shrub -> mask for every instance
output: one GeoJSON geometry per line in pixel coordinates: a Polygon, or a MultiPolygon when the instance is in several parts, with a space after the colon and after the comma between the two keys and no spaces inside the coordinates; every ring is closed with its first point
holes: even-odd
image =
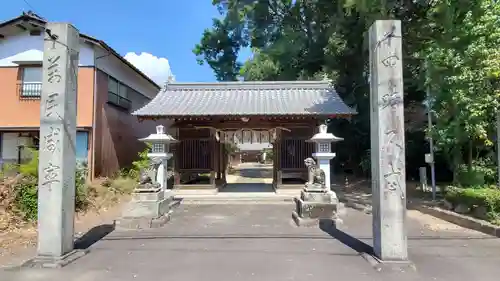
{"type": "Polygon", "coordinates": [[[468,187],[469,186],[478,186],[488,184],[495,184],[497,181],[497,168],[495,164],[489,159],[484,159],[474,160],[471,167],[466,166],[468,165],[463,164],[458,167],[458,180],[460,185],[468,187]]]}
{"type": "Polygon", "coordinates": [[[17,175],[19,168],[20,167],[16,164],[12,163],[2,163],[4,164],[0,165],[0,180],[10,177],[14,177],[17,175]]]}
{"type": "Polygon", "coordinates": [[[76,211],[82,211],[87,209],[92,203],[92,199],[96,196],[95,191],[91,189],[91,186],[87,184],[88,168],[87,163],[79,162],[76,169],[75,178],[75,207],[76,211]]]}
{"type": "MultiPolygon", "coordinates": [[[[12,188],[15,194],[14,205],[15,203],[15,209],[24,219],[32,221],[36,220],[37,216],[38,198],[38,151],[31,149],[33,157],[28,163],[19,165],[19,170],[21,175],[18,180],[12,184],[12,188]]],[[[89,187],[86,180],[88,171],[86,163],[78,163],[75,176],[75,209],[78,211],[86,210],[92,203],[92,199],[94,195],[89,187]]]]}
{"type": "Polygon", "coordinates": [[[483,207],[486,208],[488,218],[491,220],[496,220],[500,213],[500,189],[495,188],[495,186],[475,186],[470,188],[448,187],[446,190],[445,199],[454,205],[464,204],[472,210],[473,210],[479,207],[483,207]]]}
{"type": "Polygon", "coordinates": [[[142,151],[138,153],[138,160],[132,162],[132,168],[127,171],[125,176],[130,177],[134,179],[138,179],[140,174],[141,170],[148,167],[149,163],[149,159],[148,154],[150,152],[151,148],[151,144],[147,143],[149,144],[146,144],[146,148],[142,151]]]}
{"type": "Polygon", "coordinates": [[[26,148],[30,153],[32,157],[31,157],[30,161],[26,163],[19,166],[19,171],[22,175],[29,176],[37,178],[38,174],[39,152],[35,149],[27,147],[26,148]]]}
{"type": "Polygon", "coordinates": [[[38,181],[36,177],[30,176],[23,176],[13,185],[15,192],[15,210],[25,219],[30,221],[34,221],[37,219],[38,201],[38,188],[37,190],[38,181]]]}

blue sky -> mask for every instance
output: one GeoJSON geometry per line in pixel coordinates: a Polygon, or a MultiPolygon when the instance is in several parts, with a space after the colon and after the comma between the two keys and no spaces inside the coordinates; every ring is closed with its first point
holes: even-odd
{"type": "MultiPolygon", "coordinates": [[[[22,0],[3,0],[0,12],[0,21],[4,21],[18,16],[24,11],[32,10],[49,21],[70,22],[83,33],[101,39],[123,55],[132,52],[139,54],[144,52],[159,57],[168,59],[172,72],[177,81],[197,81],[201,82],[216,81],[212,71],[207,65],[199,66],[192,51],[195,44],[199,42],[204,29],[210,27],[212,23],[212,18],[218,16],[216,8],[211,5],[212,0],[139,0],[85,0],[81,1],[61,0],[27,0],[28,4],[22,0]]],[[[245,52],[246,57],[249,52],[245,52]]]]}

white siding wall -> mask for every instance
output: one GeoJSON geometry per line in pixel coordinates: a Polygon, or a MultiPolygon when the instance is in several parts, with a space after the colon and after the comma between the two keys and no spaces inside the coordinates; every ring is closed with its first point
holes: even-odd
{"type": "MultiPolygon", "coordinates": [[[[37,36],[30,36],[28,32],[14,36],[10,36],[4,39],[0,39],[0,67],[4,66],[18,66],[11,61],[43,61],[43,35],[37,36]]],[[[94,66],[94,52],[93,47],[82,40],[80,46],[79,65],[84,66],[94,66]]]]}
{"type": "MultiPolygon", "coordinates": [[[[94,58],[97,58],[97,68],[112,76],[121,82],[141,93],[151,98],[153,98],[158,92],[157,88],[148,81],[117,58],[104,49],[90,45],[82,40],[80,45],[79,66],[94,66],[94,58]]],[[[43,61],[43,35],[37,36],[31,36],[26,32],[15,36],[11,36],[0,40],[0,67],[11,66],[18,66],[12,61],[24,61],[28,62],[35,61],[43,61]]]]}
{"type": "Polygon", "coordinates": [[[111,54],[107,51],[101,48],[96,48],[96,64],[97,68],[110,75],[116,79],[120,82],[126,85],[144,95],[152,99],[159,91],[156,87],[128,66],[115,56],[111,54]]]}

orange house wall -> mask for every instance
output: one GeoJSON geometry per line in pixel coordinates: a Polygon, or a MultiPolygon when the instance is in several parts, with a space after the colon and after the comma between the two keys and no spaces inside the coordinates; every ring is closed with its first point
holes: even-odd
{"type": "MultiPolygon", "coordinates": [[[[137,160],[137,154],[145,148],[144,144],[137,140],[154,132],[156,124],[152,121],[138,122],[137,118],[126,112],[107,104],[108,79],[107,74],[92,67],[80,67],[78,78],[77,126],[91,128],[93,124],[94,86],[94,75],[96,70],[96,98],[95,125],[90,132],[89,139],[89,160],[93,163],[91,167],[93,176],[113,176],[122,168],[131,166],[132,161],[137,160]]],[[[40,100],[35,100],[20,99],[17,89],[22,76],[20,68],[15,67],[0,68],[0,96],[3,100],[0,104],[0,127],[7,129],[19,129],[38,128],[40,124],[40,100]]]]}
{"type": "MultiPolygon", "coordinates": [[[[22,69],[15,67],[2,67],[0,70],[0,95],[1,99],[0,106],[0,127],[20,128],[31,127],[39,128],[40,122],[40,99],[20,99],[17,89],[22,76],[22,69]]],[[[77,127],[92,127],[93,92],[94,82],[94,67],[79,67],[78,82],[77,127]]]]}

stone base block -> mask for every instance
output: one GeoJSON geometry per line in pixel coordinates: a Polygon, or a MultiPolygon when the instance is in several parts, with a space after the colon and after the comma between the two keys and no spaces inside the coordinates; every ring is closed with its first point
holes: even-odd
{"type": "Polygon", "coordinates": [[[300,197],[302,201],[312,202],[333,203],[338,203],[338,199],[335,192],[331,191],[325,192],[319,191],[313,191],[303,190],[300,197]]]}
{"type": "Polygon", "coordinates": [[[128,230],[147,229],[163,227],[171,218],[171,210],[169,212],[160,217],[156,218],[138,217],[123,217],[119,219],[116,223],[116,228],[122,230],[128,230]]]}
{"type": "Polygon", "coordinates": [[[347,213],[346,207],[344,203],[339,202],[337,206],[337,217],[341,217],[346,215],[347,213]]]}
{"type": "Polygon", "coordinates": [[[77,249],[79,250],[74,250],[62,256],[51,256],[39,255],[32,259],[25,262],[21,267],[26,268],[61,268],[82,257],[88,253],[88,250],[83,250],[77,249]]]}
{"type": "MultiPolygon", "coordinates": [[[[304,196],[310,195],[310,193],[304,192],[300,198],[294,198],[296,205],[296,210],[293,214],[293,218],[295,222],[298,226],[307,226],[318,225],[322,221],[329,221],[333,223],[342,223],[338,216],[339,207],[335,197],[327,200],[325,193],[314,198],[319,199],[316,201],[307,201],[303,200],[304,196]],[[334,202],[327,202],[332,201],[334,202]]],[[[311,199],[311,197],[304,197],[307,199],[311,199]]]]}
{"type": "Polygon", "coordinates": [[[405,272],[412,271],[416,271],[417,269],[414,263],[409,260],[405,260],[385,261],[381,260],[373,254],[368,253],[364,252],[366,253],[361,253],[361,256],[377,271],[393,271],[391,272],[398,271],[405,272]]]}
{"type": "Polygon", "coordinates": [[[178,201],[175,201],[172,193],[167,193],[163,191],[157,191],[159,192],[142,193],[134,194],[133,198],[127,205],[123,211],[122,216],[116,223],[116,227],[119,229],[141,229],[158,228],[163,226],[170,220],[172,211],[173,208],[178,205],[178,201]]]}
{"type": "Polygon", "coordinates": [[[160,201],[164,199],[165,197],[165,192],[164,192],[160,190],[159,191],[151,192],[133,192],[131,196],[131,201],[160,201]]]}
{"type": "Polygon", "coordinates": [[[305,218],[314,218],[312,219],[319,218],[328,219],[336,217],[337,213],[337,203],[312,202],[314,201],[304,201],[296,197],[294,200],[296,204],[296,211],[300,217],[305,218]]]}
{"type": "Polygon", "coordinates": [[[142,217],[152,218],[156,218],[160,217],[168,212],[173,201],[173,196],[171,196],[164,198],[164,192],[161,192],[149,194],[147,193],[138,194],[138,196],[152,197],[156,197],[160,200],[136,200],[137,198],[131,200],[126,206],[122,213],[122,217],[133,217],[137,218],[142,217]]]}
{"type": "Polygon", "coordinates": [[[314,227],[318,226],[323,225],[328,227],[329,226],[324,224],[334,225],[338,225],[343,223],[343,221],[339,218],[322,219],[318,218],[303,218],[299,216],[297,212],[293,211],[292,213],[292,217],[294,221],[297,226],[306,227],[314,227]]]}

